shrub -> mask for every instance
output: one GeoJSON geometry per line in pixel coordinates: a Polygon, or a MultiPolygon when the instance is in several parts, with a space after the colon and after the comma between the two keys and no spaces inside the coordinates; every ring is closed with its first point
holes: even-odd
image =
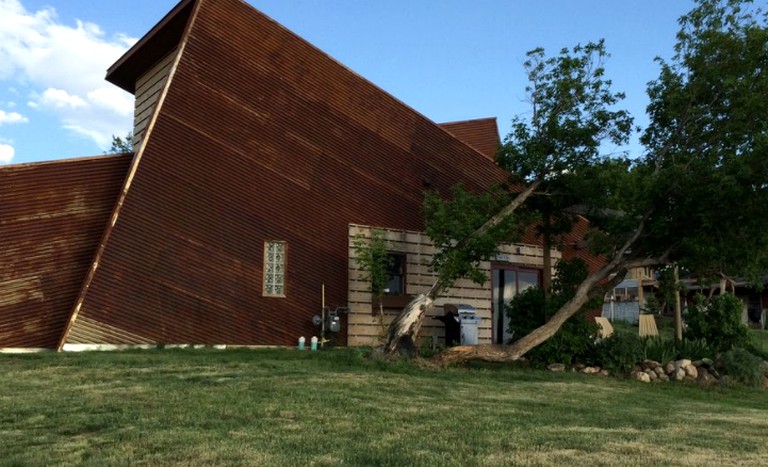
{"type": "Polygon", "coordinates": [[[684,358],[692,360],[698,360],[706,358],[714,360],[717,352],[703,339],[692,340],[686,339],[680,342],[676,342],[672,339],[667,339],[658,336],[644,338],[643,345],[644,343],[645,358],[659,362],[663,364],[675,360],[684,358]]]}
{"type": "Polygon", "coordinates": [[[600,341],[596,344],[592,358],[592,363],[602,367],[613,373],[623,374],[627,374],[631,371],[635,364],[645,359],[645,346],[642,338],[636,333],[615,333],[609,337],[600,341]]]}
{"type": "Polygon", "coordinates": [[[686,338],[693,339],[703,339],[717,352],[727,351],[735,347],[743,347],[749,343],[749,329],[741,320],[743,305],[739,299],[730,294],[723,294],[708,300],[700,294],[695,297],[695,304],[689,308],[686,314],[686,338]]]}
{"type": "Polygon", "coordinates": [[[735,348],[721,355],[719,364],[725,373],[730,377],[739,382],[748,386],[756,387],[761,383],[764,375],[763,360],[742,348],[735,348]]]}
{"type": "MultiPolygon", "coordinates": [[[[514,297],[505,309],[509,320],[509,327],[514,336],[524,336],[543,324],[565,303],[573,296],[575,289],[588,273],[588,268],[581,259],[559,261],[556,268],[556,277],[553,282],[550,300],[545,302],[544,291],[538,287],[532,287],[514,297]]],[[[597,330],[597,325],[586,317],[586,312],[594,303],[590,303],[576,314],[567,320],[554,336],[527,353],[526,357],[534,364],[564,363],[569,364],[579,360],[591,350],[597,330]]]]}
{"type": "Polygon", "coordinates": [[[680,342],[675,344],[676,352],[675,358],[685,358],[695,360],[706,358],[714,360],[717,354],[717,350],[704,339],[684,339],[680,342]]]}
{"type": "Polygon", "coordinates": [[[645,359],[653,360],[663,364],[676,359],[678,353],[673,340],[669,339],[665,339],[659,336],[655,336],[653,337],[648,337],[644,339],[644,355],[645,359]]]}

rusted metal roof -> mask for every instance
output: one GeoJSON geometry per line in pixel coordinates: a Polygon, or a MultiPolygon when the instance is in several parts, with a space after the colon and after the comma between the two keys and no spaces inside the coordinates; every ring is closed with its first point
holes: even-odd
{"type": "Polygon", "coordinates": [[[463,121],[440,123],[439,126],[453,135],[460,140],[466,143],[480,152],[490,159],[495,160],[496,155],[500,147],[500,140],[496,118],[483,118],[463,121]]]}
{"type": "Polygon", "coordinates": [[[131,159],[129,154],[41,163],[10,165],[0,167],[0,272],[0,347],[37,348],[55,348],[94,254],[131,159]]]}
{"type": "Polygon", "coordinates": [[[421,200],[426,186],[446,194],[460,180],[471,190],[504,179],[504,173],[483,155],[240,0],[197,1],[180,44],[180,55],[132,172],[131,180],[100,254],[94,262],[92,279],[85,284],[79,309],[65,343],[142,343],[294,344],[297,336],[317,333],[310,318],[321,309],[321,284],[326,284],[326,303],[344,305],[347,296],[348,224],[355,223],[418,230],[422,229],[421,200]],[[288,247],[286,298],[262,297],[263,241],[284,240],[288,247]]]}

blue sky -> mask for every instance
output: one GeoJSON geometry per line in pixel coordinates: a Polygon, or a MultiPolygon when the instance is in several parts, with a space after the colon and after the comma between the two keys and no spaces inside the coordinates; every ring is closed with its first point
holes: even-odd
{"type": "MultiPolygon", "coordinates": [[[[606,68],[615,90],[627,93],[625,104],[641,126],[645,124],[646,83],[657,76],[656,56],[671,57],[678,17],[694,5],[690,0],[388,0],[249,0],[249,3],[432,120],[439,122],[497,116],[502,137],[508,131],[511,118],[528,111],[524,98],[525,79],[522,66],[526,50],[541,46],[553,53],[561,48],[604,38],[612,56],[606,68]]],[[[176,0],[0,0],[0,164],[17,163],[102,154],[113,135],[126,135],[132,125],[132,97],[103,80],[106,69],[131,45],[176,4],[176,0]]],[[[639,150],[636,144],[629,148],[636,156],[639,150]]]]}

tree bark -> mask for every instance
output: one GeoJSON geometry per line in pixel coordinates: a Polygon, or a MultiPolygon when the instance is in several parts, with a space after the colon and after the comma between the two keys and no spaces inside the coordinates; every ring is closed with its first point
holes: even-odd
{"type": "Polygon", "coordinates": [[[667,251],[660,258],[650,258],[627,260],[625,256],[630,247],[639,237],[645,227],[642,221],[635,232],[619,250],[615,252],[611,261],[602,268],[588,277],[578,286],[573,298],[564,304],[546,323],[510,345],[506,346],[500,345],[461,346],[448,349],[435,357],[433,361],[438,364],[449,364],[475,360],[491,362],[511,362],[519,359],[529,351],[544,342],[555,334],[566,321],[580,310],[594,294],[612,288],[623,280],[628,270],[637,267],[652,266],[666,263],[671,250],[667,251]]]}
{"type": "Polygon", "coordinates": [[[679,272],[678,265],[675,263],[673,273],[675,289],[674,320],[675,328],[675,342],[682,342],[683,335],[682,328],[682,318],[681,307],[679,277],[679,272]]]}
{"type": "MultiPolygon", "coordinates": [[[[426,294],[417,295],[398,315],[390,325],[384,349],[385,354],[392,356],[398,355],[410,357],[416,356],[417,350],[416,340],[425,316],[433,310],[434,300],[438,298],[446,286],[437,281],[426,294]]],[[[539,179],[529,185],[501,210],[489,219],[473,233],[479,235],[497,225],[519,208],[541,183],[539,179]]]]}
{"type": "Polygon", "coordinates": [[[472,360],[478,360],[492,362],[509,362],[517,360],[529,351],[554,335],[566,321],[580,310],[591,297],[593,291],[599,287],[601,283],[613,273],[622,268],[620,264],[610,263],[594,274],[590,275],[585,281],[580,284],[575,293],[573,298],[567,302],[544,324],[510,345],[505,346],[493,345],[465,346],[450,348],[435,357],[434,361],[439,364],[448,364],[472,360]]]}
{"type": "Polygon", "coordinates": [[[434,300],[425,294],[420,294],[411,301],[400,313],[390,325],[384,351],[388,355],[399,355],[411,358],[416,356],[418,348],[416,344],[416,340],[424,318],[431,311],[433,307],[434,300]]]}

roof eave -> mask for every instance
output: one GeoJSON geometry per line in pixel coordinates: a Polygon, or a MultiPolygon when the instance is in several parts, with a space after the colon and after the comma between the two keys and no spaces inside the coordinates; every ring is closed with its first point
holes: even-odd
{"type": "Polygon", "coordinates": [[[167,14],[146,34],[113,64],[107,71],[106,80],[128,92],[135,93],[135,86],[137,78],[146,70],[172,50],[179,44],[192,10],[195,0],[182,0],[167,14]]]}

